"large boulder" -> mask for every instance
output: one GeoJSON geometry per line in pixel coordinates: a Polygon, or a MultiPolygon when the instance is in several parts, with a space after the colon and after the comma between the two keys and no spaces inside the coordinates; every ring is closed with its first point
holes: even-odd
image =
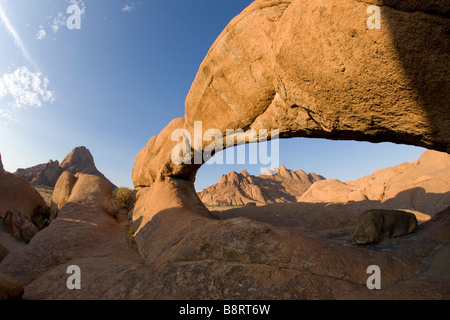
{"type": "Polygon", "coordinates": [[[0,217],[4,218],[7,211],[10,210],[21,212],[27,219],[31,221],[33,217],[37,214],[44,212],[48,209],[47,205],[41,195],[31,185],[28,181],[23,178],[14,175],[8,172],[3,172],[0,176],[0,217]]]}
{"type": "Polygon", "coordinates": [[[0,272],[0,300],[20,300],[22,297],[24,293],[24,289],[22,285],[13,278],[7,275],[0,272]]]}
{"type": "Polygon", "coordinates": [[[0,245],[0,262],[9,254],[9,250],[6,248],[1,244],[0,245]]]}
{"type": "Polygon", "coordinates": [[[39,230],[35,225],[24,216],[21,212],[17,211],[8,210],[5,215],[3,219],[3,223],[5,230],[18,240],[21,240],[27,243],[32,239],[39,230]]]}
{"type": "Polygon", "coordinates": [[[51,216],[51,221],[55,218],[59,210],[68,202],[74,186],[77,180],[75,176],[69,171],[64,171],[61,175],[56,183],[55,187],[53,191],[50,210],[51,216]]]}
{"type": "Polygon", "coordinates": [[[114,184],[105,177],[97,168],[95,164],[94,159],[90,151],[86,147],[82,146],[73,149],[64,159],[61,163],[61,167],[63,171],[68,171],[74,174],[81,173],[99,176],[100,177],[106,180],[111,190],[111,191],[117,188],[114,184]]]}
{"type": "Polygon", "coordinates": [[[414,214],[408,212],[397,210],[384,210],[377,209],[364,212],[359,218],[359,223],[356,228],[353,235],[353,244],[366,244],[377,243],[382,240],[408,234],[414,232],[417,228],[418,222],[414,214]]]}

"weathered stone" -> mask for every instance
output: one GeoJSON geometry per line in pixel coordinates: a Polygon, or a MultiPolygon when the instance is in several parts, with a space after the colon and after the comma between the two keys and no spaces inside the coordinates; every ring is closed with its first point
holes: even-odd
{"type": "Polygon", "coordinates": [[[100,177],[106,180],[111,190],[111,191],[118,187],[111,182],[96,168],[93,157],[89,150],[85,147],[75,147],[64,159],[61,163],[61,167],[64,171],[68,171],[74,174],[81,173],[99,176],[100,177]]]}
{"type": "Polygon", "coordinates": [[[258,176],[249,175],[245,170],[240,173],[232,172],[222,176],[219,183],[209,187],[198,193],[199,197],[205,205],[211,206],[226,205],[230,206],[241,205],[252,203],[264,204],[278,202],[295,202],[307,191],[315,180],[319,181],[325,178],[314,174],[316,178],[309,178],[313,175],[300,172],[301,170],[295,172],[288,169],[283,165],[276,169],[276,173],[272,174],[262,174],[258,176]]]}
{"type": "Polygon", "coordinates": [[[450,180],[450,154],[428,150],[416,161],[412,163],[403,163],[397,166],[378,170],[374,173],[353,181],[342,182],[338,180],[326,180],[315,183],[299,199],[303,202],[330,202],[330,203],[368,200],[379,201],[392,208],[414,210],[431,216],[450,206],[450,194],[449,190],[450,180]]]}
{"type": "Polygon", "coordinates": [[[57,161],[50,160],[47,164],[41,164],[25,169],[19,169],[13,174],[24,178],[36,186],[43,186],[53,188],[61,175],[64,171],[68,171],[74,174],[81,172],[82,173],[96,175],[105,179],[110,187],[111,191],[118,187],[111,182],[96,168],[93,156],[87,148],[82,146],[74,148],[64,159],[61,164],[57,161]]]}
{"type": "Polygon", "coordinates": [[[0,262],[9,254],[9,250],[2,245],[0,243],[0,262]]]}
{"type": "MultiPolygon", "coordinates": [[[[202,121],[203,132],[214,127],[224,134],[226,129],[280,129],[280,137],[312,137],[374,141],[387,141],[417,145],[442,151],[449,151],[450,132],[449,117],[444,107],[450,104],[448,93],[450,83],[446,80],[450,61],[450,42],[446,34],[450,23],[443,13],[435,15],[418,15],[402,10],[403,6],[383,6],[382,13],[385,23],[381,30],[369,30],[366,25],[368,2],[351,1],[287,1],[262,0],[254,2],[228,25],[210,49],[200,68],[186,100],[185,118],[175,120],[147,145],[137,158],[133,173],[134,186],[150,186],[160,174],[192,180],[198,166],[176,165],[171,162],[171,151],[177,142],[170,142],[171,132],[182,127],[192,134],[194,121],[202,121]],[[420,60],[419,67],[414,64],[420,60]]],[[[418,11],[428,10],[426,5],[417,5],[418,11]]]]}
{"type": "Polygon", "coordinates": [[[417,228],[418,222],[414,214],[408,212],[397,210],[388,210],[375,209],[364,212],[359,218],[359,223],[357,226],[353,235],[353,244],[366,244],[377,243],[382,240],[396,237],[414,232],[417,228]]]}
{"type": "Polygon", "coordinates": [[[7,275],[0,272],[0,300],[20,300],[22,297],[24,293],[24,289],[20,283],[18,282],[13,278],[7,275]]]}
{"type": "Polygon", "coordinates": [[[18,240],[23,241],[27,243],[32,239],[39,230],[35,225],[24,216],[21,212],[17,211],[8,210],[5,215],[3,222],[5,230],[18,240]]]}
{"type": "Polygon", "coordinates": [[[13,174],[24,178],[30,182],[34,185],[54,187],[59,177],[64,170],[59,166],[59,162],[50,160],[48,163],[39,165],[24,169],[19,169],[13,174]]]}
{"type": "MultiPolygon", "coordinates": [[[[387,23],[394,22],[393,27],[372,31],[365,29],[367,5],[376,1],[257,0],[232,21],[216,41],[202,64],[186,101],[186,116],[173,121],[138,154],[133,172],[133,180],[138,192],[133,214],[133,224],[141,258],[127,245],[122,227],[103,207],[109,198],[104,184],[80,176],[67,203],[50,226],[38,234],[23,251],[8,255],[0,265],[0,271],[14,276],[26,286],[27,298],[116,299],[378,299],[420,298],[448,299],[448,273],[445,268],[449,253],[450,221],[449,208],[435,215],[430,221],[423,223],[420,232],[382,242],[375,247],[351,245],[351,236],[345,228],[356,213],[350,212],[328,224],[312,216],[309,221],[317,233],[295,227],[280,227],[247,218],[215,219],[197,197],[193,183],[199,165],[178,165],[171,162],[171,151],[178,141],[171,141],[172,131],[183,127],[192,134],[193,121],[203,121],[203,130],[217,128],[223,132],[228,128],[279,128],[282,137],[304,136],[408,143],[449,152],[448,84],[445,72],[449,70],[448,19],[441,14],[424,14],[425,6],[416,1],[413,6],[390,3],[396,10],[388,6],[382,8],[387,23]],[[72,264],[79,265],[83,272],[83,290],[65,289],[66,267],[72,264]],[[387,272],[383,273],[383,290],[368,290],[366,268],[374,263],[387,272]],[[318,221],[339,233],[318,229],[318,221]],[[406,36],[397,40],[396,31],[406,36]]],[[[358,203],[336,204],[343,213],[358,203]]],[[[315,209],[321,205],[307,204],[315,209]]]]}
{"type": "Polygon", "coordinates": [[[51,220],[56,218],[58,211],[68,202],[73,188],[76,182],[75,176],[69,171],[64,171],[61,175],[56,183],[55,187],[53,191],[52,199],[52,203],[50,208],[51,216],[51,220]]]}
{"type": "MultiPolygon", "coordinates": [[[[95,257],[103,257],[108,261],[120,262],[122,266],[130,264],[130,260],[135,261],[138,256],[136,252],[131,249],[125,237],[125,217],[114,218],[109,211],[109,205],[111,197],[111,191],[106,181],[98,176],[83,174],[78,174],[77,181],[73,188],[68,201],[61,209],[56,218],[49,226],[38,233],[27,246],[20,250],[10,253],[0,264],[0,271],[13,277],[22,283],[25,287],[36,280],[40,289],[44,290],[49,286],[61,294],[68,290],[65,284],[67,264],[70,261],[75,261],[71,264],[78,264],[77,260],[90,259],[95,260],[95,257]],[[52,282],[47,279],[56,276],[65,279],[52,282]],[[40,279],[43,274],[47,274],[46,278],[40,279]]],[[[101,271],[105,274],[109,272],[107,267],[101,271]]],[[[26,291],[32,295],[34,290],[26,291]]],[[[96,281],[97,273],[92,281],[96,281]]],[[[83,286],[88,283],[83,281],[83,286]]],[[[84,297],[82,292],[79,297],[84,297]]]]}
{"type": "Polygon", "coordinates": [[[47,205],[42,197],[31,185],[28,181],[23,178],[14,175],[8,172],[5,172],[0,175],[0,217],[4,217],[7,211],[10,210],[21,212],[30,222],[33,216],[47,210],[47,205]]]}

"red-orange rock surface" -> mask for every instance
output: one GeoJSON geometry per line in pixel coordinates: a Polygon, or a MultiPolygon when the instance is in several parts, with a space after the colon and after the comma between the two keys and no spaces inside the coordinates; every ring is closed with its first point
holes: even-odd
{"type": "Polygon", "coordinates": [[[222,176],[218,183],[205,189],[198,194],[203,203],[210,206],[225,205],[244,205],[250,202],[258,204],[263,204],[279,202],[296,202],[304,192],[306,192],[313,183],[325,179],[313,173],[307,174],[303,170],[292,171],[281,165],[275,174],[262,174],[258,176],[249,175],[245,170],[240,173],[232,172],[222,176]]]}

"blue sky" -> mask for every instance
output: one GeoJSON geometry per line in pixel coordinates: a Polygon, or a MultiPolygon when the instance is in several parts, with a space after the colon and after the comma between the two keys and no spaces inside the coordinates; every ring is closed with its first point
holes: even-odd
{"type": "MultiPolygon", "coordinates": [[[[248,0],[153,0],[139,1],[117,0],[0,0],[0,150],[5,169],[10,171],[46,162],[50,159],[61,160],[74,147],[83,145],[91,150],[99,170],[117,185],[132,187],[131,174],[136,154],[174,118],[183,116],[185,99],[200,64],[211,45],[229,21],[252,2],[248,0]],[[82,12],[81,29],[68,30],[66,21],[71,14],[65,12],[72,3],[78,5],[82,12]]],[[[280,140],[280,163],[293,170],[302,169],[345,181],[352,180],[384,167],[417,160],[424,149],[387,143],[375,144],[347,141],[330,141],[317,139],[280,140]]],[[[200,190],[218,181],[221,175],[233,170],[239,171],[246,169],[253,174],[259,174],[260,165],[204,165],[197,175],[196,188],[200,190]]]]}

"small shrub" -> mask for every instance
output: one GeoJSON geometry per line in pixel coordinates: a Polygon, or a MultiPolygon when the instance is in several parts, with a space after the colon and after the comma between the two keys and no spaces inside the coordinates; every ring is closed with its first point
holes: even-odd
{"type": "Polygon", "coordinates": [[[120,187],[122,188],[116,188],[113,192],[113,197],[115,200],[119,208],[127,210],[131,208],[133,205],[135,200],[134,199],[134,191],[129,189],[125,187],[120,187]]]}
{"type": "Polygon", "coordinates": [[[48,207],[42,208],[44,207],[39,207],[38,210],[32,219],[32,223],[36,226],[39,231],[43,229],[49,225],[50,223],[50,211],[48,207]]]}

